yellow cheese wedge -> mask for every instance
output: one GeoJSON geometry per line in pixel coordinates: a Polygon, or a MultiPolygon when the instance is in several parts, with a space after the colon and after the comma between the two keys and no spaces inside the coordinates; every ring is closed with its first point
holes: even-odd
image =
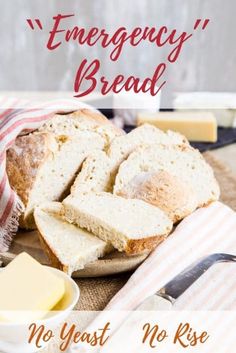
{"type": "Polygon", "coordinates": [[[65,284],[63,279],[57,276],[49,269],[43,266],[26,253],[21,253],[4,269],[0,273],[0,319],[6,321],[11,321],[15,322],[22,321],[31,321],[42,318],[46,314],[61,300],[65,292],[65,284]]]}
{"type": "Polygon", "coordinates": [[[184,135],[187,139],[191,141],[210,142],[217,142],[217,123],[215,118],[213,114],[209,112],[161,112],[159,113],[139,113],[137,119],[137,124],[140,125],[146,123],[152,124],[158,128],[165,131],[170,130],[176,131],[184,135]]]}

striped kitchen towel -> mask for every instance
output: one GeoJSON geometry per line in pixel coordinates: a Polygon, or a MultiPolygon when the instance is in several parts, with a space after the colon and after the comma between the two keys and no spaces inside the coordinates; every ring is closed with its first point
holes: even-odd
{"type": "Polygon", "coordinates": [[[92,109],[89,105],[80,102],[76,99],[55,100],[48,102],[34,103],[13,98],[3,97],[0,96],[0,252],[6,251],[8,248],[12,238],[16,232],[18,227],[18,218],[24,207],[22,203],[16,194],[11,188],[9,184],[6,172],[6,151],[14,142],[16,137],[21,134],[35,130],[46,120],[50,118],[56,113],[60,113],[78,110],[83,108],[92,109]]]}
{"type": "MultiPolygon", "coordinates": [[[[133,310],[145,299],[163,287],[169,281],[183,270],[201,257],[215,253],[228,253],[236,255],[236,214],[232,209],[220,202],[214,202],[210,206],[199,209],[182,221],[171,235],[162,244],[157,247],[147,259],[135,272],[130,278],[126,285],[116,294],[108,305],[106,309],[111,310],[133,310]]],[[[207,273],[203,280],[202,295],[200,299],[192,295],[188,296],[188,308],[193,307],[198,310],[202,310],[212,308],[217,311],[218,306],[214,306],[212,302],[208,303],[209,294],[215,292],[215,301],[223,306],[225,310],[229,309],[227,302],[231,300],[230,305],[236,309],[236,264],[232,267],[228,267],[226,272],[228,277],[230,271],[231,275],[228,282],[223,278],[219,278],[223,284],[217,292],[214,284],[207,277],[207,273]],[[234,296],[230,299],[229,294],[234,296]],[[198,302],[201,304],[199,309],[198,302]],[[234,291],[231,290],[233,285],[234,291]],[[204,281],[208,281],[207,285],[204,281]]],[[[178,303],[176,302],[177,307],[185,308],[185,302],[178,303]]],[[[191,293],[191,286],[188,291],[191,293]]]]}
{"type": "MultiPolygon", "coordinates": [[[[215,253],[228,253],[236,255],[236,214],[232,209],[220,202],[215,202],[207,207],[201,208],[197,210],[181,222],[167,239],[157,247],[147,259],[139,267],[130,278],[126,284],[112,299],[104,311],[100,312],[97,316],[86,329],[90,332],[96,331],[98,327],[103,327],[104,323],[111,322],[112,329],[109,334],[113,335],[120,326],[129,318],[130,312],[136,309],[145,299],[154,294],[159,290],[168,282],[190,265],[202,257],[215,253]]],[[[188,289],[173,305],[172,310],[236,310],[236,263],[225,263],[215,265],[210,269],[191,286],[188,289]]],[[[67,353],[75,353],[88,352],[81,343],[76,344],[72,344],[67,353]]],[[[154,312],[157,309],[153,307],[154,312]]]]}

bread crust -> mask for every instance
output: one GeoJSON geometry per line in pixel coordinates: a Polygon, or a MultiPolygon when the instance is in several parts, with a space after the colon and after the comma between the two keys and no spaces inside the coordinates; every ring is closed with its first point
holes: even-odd
{"type": "Polygon", "coordinates": [[[149,252],[153,250],[167,238],[171,231],[171,228],[170,230],[165,233],[165,234],[149,237],[148,238],[134,239],[135,240],[130,239],[127,243],[125,250],[124,250],[127,255],[136,255],[146,251],[150,251],[149,252]]]}
{"type": "MultiPolygon", "coordinates": [[[[11,186],[21,199],[25,207],[27,207],[31,191],[36,180],[38,171],[48,157],[56,151],[57,145],[56,141],[53,135],[49,133],[33,133],[28,135],[20,136],[16,139],[15,144],[7,151],[6,168],[9,181],[11,186]]],[[[27,222],[23,215],[20,220],[20,226],[26,228],[31,228],[34,222],[30,218],[27,222]]]]}
{"type": "Polygon", "coordinates": [[[86,117],[86,119],[89,119],[97,123],[104,124],[108,124],[111,122],[101,113],[99,113],[95,111],[87,109],[82,109],[77,111],[76,111],[71,114],[71,117],[79,117],[83,118],[86,117]]]}
{"type": "Polygon", "coordinates": [[[181,180],[166,171],[160,170],[162,171],[147,173],[143,172],[138,175],[117,194],[120,196],[126,198],[140,199],[162,209],[174,223],[176,223],[194,211],[197,207],[197,201],[194,195],[194,190],[188,185],[187,185],[181,180]]]}
{"type": "Polygon", "coordinates": [[[45,240],[40,230],[40,227],[37,225],[39,239],[42,247],[47,256],[50,263],[52,267],[56,268],[66,273],[68,273],[69,267],[60,262],[60,261],[57,256],[52,249],[45,240]]]}
{"type": "Polygon", "coordinates": [[[115,125],[107,118],[101,113],[98,113],[95,111],[87,109],[81,109],[80,111],[76,111],[76,112],[71,115],[73,115],[81,117],[89,118],[90,120],[100,124],[101,125],[109,125],[113,127],[116,132],[120,135],[124,135],[125,133],[126,132],[115,125]]]}
{"type": "MultiPolygon", "coordinates": [[[[116,126],[108,119],[101,113],[99,113],[95,111],[87,109],[80,109],[82,110],[75,111],[69,114],[59,114],[55,115],[55,117],[60,116],[66,116],[72,119],[80,119],[80,122],[85,123],[89,121],[90,123],[94,123],[94,127],[105,126],[107,125],[111,127],[118,136],[120,135],[124,135],[125,131],[116,126]]],[[[43,125],[41,129],[43,132],[44,125],[43,125]]],[[[53,120],[53,117],[52,119],[49,120],[53,120]]]]}
{"type": "MultiPolygon", "coordinates": [[[[37,222],[37,217],[35,217],[36,227],[37,225],[38,236],[42,247],[48,258],[50,263],[52,266],[61,270],[64,272],[68,273],[69,268],[68,266],[63,264],[58,258],[56,254],[50,246],[46,241],[43,235],[43,231],[40,226],[40,222],[37,222]]],[[[54,203],[49,203],[44,205],[44,209],[47,211],[51,212],[53,214],[60,216],[61,212],[61,203],[57,202],[52,202],[54,203]]],[[[37,213],[37,210],[33,211],[37,213]]]]}

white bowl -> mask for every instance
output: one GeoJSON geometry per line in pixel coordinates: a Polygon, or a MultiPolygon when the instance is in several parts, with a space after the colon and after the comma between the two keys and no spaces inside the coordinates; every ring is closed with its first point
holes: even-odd
{"type": "MultiPolygon", "coordinates": [[[[40,350],[45,347],[49,343],[40,341],[41,348],[37,348],[34,340],[30,345],[28,342],[30,334],[29,327],[31,323],[13,322],[8,322],[0,321],[0,353],[31,353],[36,352],[40,350]]],[[[38,328],[41,324],[45,326],[45,330],[53,330],[61,324],[68,316],[75,306],[79,298],[80,292],[78,287],[76,283],[66,274],[60,270],[49,267],[48,268],[52,271],[58,276],[64,279],[66,288],[66,293],[62,300],[56,306],[53,310],[49,312],[45,318],[35,321],[38,328]]],[[[0,271],[4,270],[4,268],[0,270],[0,271]]]]}

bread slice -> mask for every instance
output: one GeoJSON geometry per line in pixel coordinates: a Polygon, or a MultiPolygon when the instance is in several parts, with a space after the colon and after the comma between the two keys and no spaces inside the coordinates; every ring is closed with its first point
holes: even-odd
{"type": "Polygon", "coordinates": [[[63,201],[64,211],[64,215],[67,220],[78,225],[82,228],[86,229],[105,241],[112,243],[113,246],[120,251],[124,251],[128,254],[136,254],[147,250],[149,251],[153,249],[168,236],[172,228],[172,222],[160,209],[142,201],[122,198],[109,193],[91,193],[81,195],[78,197],[69,196],[63,201]]]}
{"type": "Polygon", "coordinates": [[[73,272],[84,268],[86,264],[94,261],[103,256],[113,248],[110,245],[96,237],[90,233],[77,227],[74,225],[70,224],[61,218],[61,204],[57,202],[53,202],[51,203],[45,204],[35,208],[34,215],[35,220],[39,233],[41,243],[50,261],[51,265],[71,275],[73,272]]]}
{"type": "MultiPolygon", "coordinates": [[[[165,145],[154,145],[144,146],[138,149],[129,156],[127,160],[122,163],[120,167],[115,181],[114,192],[117,196],[126,193],[132,183],[140,173],[159,172],[163,171],[168,173],[175,178],[178,178],[174,186],[174,179],[170,185],[172,189],[180,187],[179,181],[181,181],[184,193],[190,188],[188,192],[192,194],[188,196],[196,200],[196,207],[199,207],[207,205],[213,201],[218,200],[220,192],[218,184],[211,168],[206,162],[199,151],[189,146],[165,145]]],[[[170,198],[171,192],[168,187],[169,186],[163,184],[166,193],[166,201],[170,198]]],[[[148,198],[142,197],[142,199],[146,199],[148,202],[148,198]]],[[[163,195],[163,201],[165,198],[163,195]]],[[[158,206],[162,208],[160,204],[158,206]]]]}
{"type": "Polygon", "coordinates": [[[118,137],[112,141],[108,150],[108,154],[112,159],[116,159],[120,162],[126,159],[129,155],[132,152],[139,146],[145,144],[153,144],[176,145],[189,145],[187,139],[182,135],[176,132],[170,131],[165,132],[149,124],[144,124],[136,128],[126,135],[118,137]]]}
{"type": "Polygon", "coordinates": [[[197,208],[198,204],[194,191],[190,185],[185,183],[179,178],[164,170],[162,170],[155,172],[141,172],[135,176],[124,187],[119,193],[120,196],[133,199],[139,199],[147,202],[162,209],[174,223],[176,223],[190,214],[197,208]]]}
{"type": "Polygon", "coordinates": [[[185,137],[177,133],[170,131],[166,133],[153,126],[145,124],[123,136],[119,136],[113,139],[107,151],[107,154],[103,152],[97,152],[89,157],[83,164],[82,169],[75,182],[71,191],[74,195],[78,195],[80,192],[93,191],[101,192],[99,191],[112,192],[114,181],[120,165],[129,155],[132,152],[138,147],[143,144],[161,143],[166,144],[172,144],[189,145],[185,137]]]}
{"type": "Polygon", "coordinates": [[[78,196],[82,193],[95,192],[105,191],[106,192],[111,192],[113,186],[112,182],[115,178],[115,175],[112,174],[115,161],[110,158],[104,151],[95,151],[88,156],[83,163],[82,167],[80,172],[76,178],[74,183],[71,188],[71,192],[74,196],[78,196]]]}
{"type": "Polygon", "coordinates": [[[21,216],[20,227],[28,229],[34,229],[35,225],[33,217],[33,211],[34,207],[48,201],[57,201],[63,199],[69,192],[70,188],[86,157],[95,150],[105,150],[114,137],[123,134],[123,131],[117,128],[113,125],[101,114],[86,110],[82,110],[72,114],[62,115],[56,115],[51,119],[45,122],[38,131],[25,136],[21,136],[16,139],[15,143],[9,150],[7,154],[7,171],[10,183],[13,189],[15,189],[25,206],[25,213],[21,216]]]}

